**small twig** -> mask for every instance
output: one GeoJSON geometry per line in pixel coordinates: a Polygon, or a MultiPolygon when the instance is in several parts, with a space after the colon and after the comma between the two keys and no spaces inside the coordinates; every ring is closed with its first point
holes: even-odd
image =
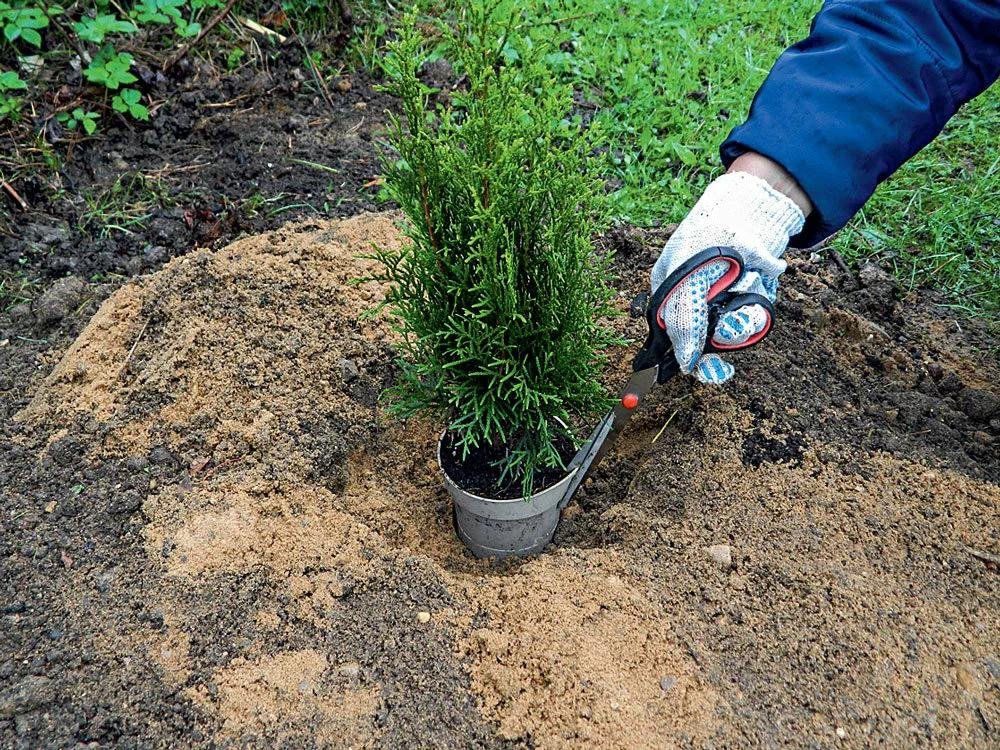
{"type": "Polygon", "coordinates": [[[662,427],[650,443],[653,444],[657,441],[678,413],[676,409],[668,418],[662,427]]]}
{"type": "Polygon", "coordinates": [[[20,195],[5,179],[0,182],[2,186],[8,193],[18,204],[22,210],[27,211],[29,210],[29,206],[25,200],[20,195]]]}
{"type": "Polygon", "coordinates": [[[321,92],[331,109],[336,109],[325,80],[319,70],[312,58],[304,42],[298,32],[295,31],[296,38],[302,48],[304,55],[315,78],[321,89],[321,92]]]}
{"type": "Polygon", "coordinates": [[[129,363],[152,318],[148,316],[119,370],[118,377],[121,377],[129,363]]]}
{"type": "Polygon", "coordinates": [[[283,44],[287,41],[287,37],[248,18],[241,18],[240,22],[245,26],[256,33],[276,39],[279,43],[283,44]]]}
{"type": "Polygon", "coordinates": [[[836,250],[831,249],[829,252],[830,257],[833,261],[835,265],[847,275],[853,277],[849,267],[840,253],[836,250]]]}
{"type": "Polygon", "coordinates": [[[971,555],[981,560],[995,564],[1000,566],[1000,555],[993,554],[985,551],[979,550],[974,548],[966,547],[966,551],[971,555]]]}
{"type": "Polygon", "coordinates": [[[226,4],[219,12],[219,13],[208,22],[194,39],[166,61],[161,67],[161,71],[165,73],[174,65],[186,56],[190,51],[194,47],[220,22],[229,14],[235,4],[236,0],[229,0],[226,4]]]}
{"type": "Polygon", "coordinates": [[[87,295],[81,304],[74,310],[73,315],[74,316],[80,313],[94,298],[92,295],[87,295]]]}
{"type": "Polygon", "coordinates": [[[169,175],[196,171],[206,166],[208,162],[196,162],[187,165],[173,166],[169,163],[160,168],[147,173],[146,176],[150,179],[159,181],[169,175]]]}
{"type": "Polygon", "coordinates": [[[233,106],[238,102],[249,97],[255,95],[252,93],[246,93],[224,102],[214,103],[207,103],[203,105],[206,108],[223,108],[233,106]]]}
{"type": "Polygon", "coordinates": [[[360,120],[354,125],[345,132],[348,134],[352,134],[360,130],[361,126],[365,123],[365,116],[362,116],[360,120]]]}
{"type": "Polygon", "coordinates": [[[292,157],[288,157],[288,161],[293,163],[336,174],[339,174],[340,170],[317,162],[292,157]]]}
{"type": "Polygon", "coordinates": [[[127,17],[129,15],[120,4],[114,0],[111,0],[111,3],[116,9],[123,18],[127,17]]]}
{"type": "Polygon", "coordinates": [[[92,58],[80,41],[78,36],[74,34],[70,34],[59,22],[59,16],[65,14],[54,14],[50,17],[52,24],[69,44],[76,50],[79,55],[82,62],[88,65],[92,62],[92,58]]]}

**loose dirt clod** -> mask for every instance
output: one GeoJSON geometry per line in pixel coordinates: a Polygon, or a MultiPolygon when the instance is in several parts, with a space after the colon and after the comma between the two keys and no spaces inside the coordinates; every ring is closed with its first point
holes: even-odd
{"type": "MultiPolygon", "coordinates": [[[[432,456],[440,426],[388,421],[377,396],[395,376],[393,331],[382,317],[360,317],[383,298],[379,285],[351,283],[372,269],[363,256],[374,243],[401,243],[394,215],[365,215],[341,222],[313,221],[185,257],[114,292],[58,361],[30,362],[39,371],[16,422],[0,422],[6,450],[0,507],[13,509],[11,540],[0,538],[13,586],[0,596],[11,639],[0,653],[0,746],[43,737],[56,743],[270,746],[641,747],[833,744],[883,745],[984,746],[996,745],[1000,700],[990,686],[1000,671],[1000,583],[992,563],[1000,517],[1000,446],[973,437],[993,428],[962,400],[969,387],[995,396],[998,367],[958,337],[937,338],[933,316],[870,312],[863,290],[848,293],[814,263],[794,263],[780,323],[771,342],[739,359],[741,378],[722,391],[676,379],[651,397],[563,521],[553,554],[497,565],[469,559],[451,526],[451,512],[432,456]],[[704,575],[720,540],[736,539],[740,564],[716,550],[726,575],[704,575]],[[941,362],[960,384],[943,392],[925,362],[941,362]],[[890,336],[873,335],[866,315],[890,336]]],[[[645,244],[624,242],[617,261],[625,287],[621,307],[644,285],[645,244]]],[[[612,351],[609,386],[624,381],[631,351],[612,351]]],[[[615,325],[635,339],[644,322],[623,317],[615,325]]]]}
{"type": "Polygon", "coordinates": [[[708,547],[707,551],[710,558],[721,568],[727,570],[732,567],[732,553],[729,545],[721,544],[717,544],[708,547]]]}

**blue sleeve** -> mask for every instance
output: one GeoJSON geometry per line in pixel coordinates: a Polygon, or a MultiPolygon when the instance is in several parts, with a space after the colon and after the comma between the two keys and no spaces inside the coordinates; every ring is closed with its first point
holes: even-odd
{"type": "Polygon", "coordinates": [[[960,106],[989,87],[1000,75],[1000,0],[828,0],[814,19],[809,37],[782,53],[753,101],[747,121],[734,129],[719,150],[726,166],[745,151],[756,151],[776,161],[795,177],[815,207],[802,233],[791,239],[792,246],[809,247],[842,227],[862,206],[878,185],[937,135],[960,106]]]}

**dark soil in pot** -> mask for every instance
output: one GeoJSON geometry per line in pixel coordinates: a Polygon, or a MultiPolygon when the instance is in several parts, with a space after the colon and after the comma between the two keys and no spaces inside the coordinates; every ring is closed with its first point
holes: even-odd
{"type": "MultiPolygon", "coordinates": [[[[504,478],[502,485],[499,463],[505,458],[506,448],[485,447],[472,451],[465,460],[461,460],[461,452],[455,435],[450,432],[445,434],[441,449],[442,468],[455,483],[468,492],[487,498],[501,500],[513,499],[521,496],[521,482],[517,479],[504,478]]],[[[536,469],[531,492],[536,493],[559,482],[567,473],[562,467],[536,469]]],[[[572,442],[564,434],[556,437],[556,447],[565,466],[572,459],[576,451],[572,442]]]]}

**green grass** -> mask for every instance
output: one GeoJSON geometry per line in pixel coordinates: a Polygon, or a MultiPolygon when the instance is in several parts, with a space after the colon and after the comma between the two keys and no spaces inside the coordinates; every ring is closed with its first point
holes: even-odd
{"type": "Polygon", "coordinates": [[[38,280],[29,275],[23,268],[10,268],[8,269],[0,269],[0,312],[4,312],[21,303],[29,302],[35,295],[40,287],[38,280]]]}
{"type": "Polygon", "coordinates": [[[989,91],[967,105],[938,138],[885,183],[859,215],[833,242],[848,259],[874,257],[912,288],[925,286],[946,292],[948,305],[995,321],[1000,310],[1000,155],[995,134],[1000,133],[1000,95],[989,91]]]}
{"type": "Polygon", "coordinates": [[[601,105],[596,118],[607,133],[606,175],[621,186],[612,194],[614,210],[621,219],[642,225],[657,221],[679,221],[712,177],[719,173],[718,145],[745,114],[753,95],[780,51],[807,33],[809,20],[819,4],[813,0],[719,0],[714,3],[689,0],[635,0],[609,4],[598,0],[568,0],[536,3],[535,22],[525,32],[554,39],[573,50],[551,54],[550,63],[581,86],[586,97],[601,105]],[[559,24],[545,23],[552,19],[572,19],[559,24]]]}
{"type": "Polygon", "coordinates": [[[99,191],[87,191],[82,196],[86,206],[80,218],[80,230],[104,237],[114,232],[131,234],[143,231],[154,209],[167,203],[167,190],[160,179],[139,173],[123,173],[111,186],[99,191]]]}
{"type": "MultiPolygon", "coordinates": [[[[586,100],[596,105],[595,120],[605,131],[607,148],[600,166],[612,187],[613,210],[620,219],[639,225],[680,221],[711,179],[721,172],[717,147],[733,127],[744,119],[753,95],[784,48],[807,35],[811,18],[822,3],[817,0],[627,0],[611,3],[600,0],[538,0],[510,4],[529,8],[529,24],[514,32],[561,43],[566,50],[549,55],[549,63],[565,78],[577,84],[586,100]]],[[[927,285],[945,292],[950,304],[972,313],[994,315],[1000,311],[1000,158],[996,149],[996,133],[1000,131],[1000,90],[994,90],[967,106],[941,137],[883,186],[865,210],[833,243],[849,261],[874,256],[910,287],[927,285]]]]}

